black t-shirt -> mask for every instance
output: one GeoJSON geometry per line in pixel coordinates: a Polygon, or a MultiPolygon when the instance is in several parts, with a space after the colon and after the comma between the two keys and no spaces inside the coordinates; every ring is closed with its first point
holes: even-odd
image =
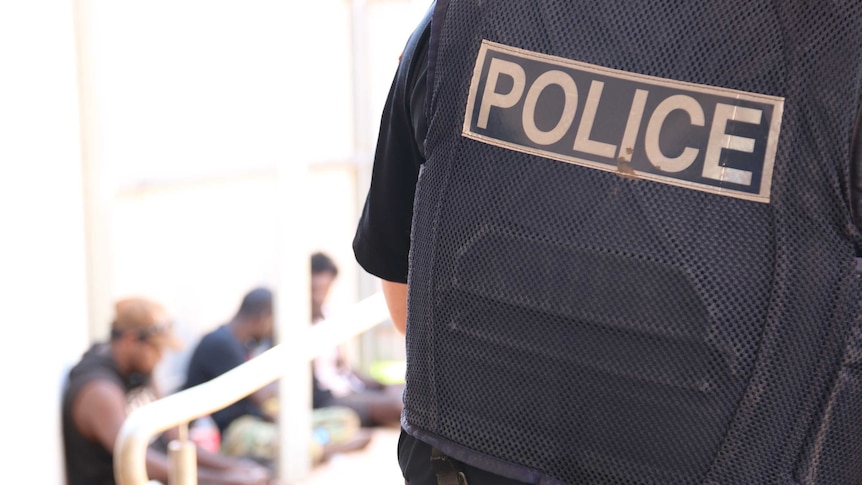
{"type": "MultiPolygon", "coordinates": [[[[183,389],[207,382],[248,361],[250,351],[238,340],[234,336],[226,325],[222,325],[202,338],[194,350],[189,362],[186,380],[183,389]]],[[[244,415],[250,415],[260,417],[264,416],[262,409],[248,397],[213,413],[212,418],[222,433],[232,421],[244,415]]]]}
{"type": "Polygon", "coordinates": [[[424,161],[423,147],[427,126],[424,110],[426,91],[425,85],[427,64],[428,22],[427,17],[412,36],[403,53],[383,111],[375,155],[371,184],[353,243],[353,248],[358,262],[366,271],[385,280],[406,283],[407,279],[411,224],[413,212],[413,199],[420,166],[424,161]]]}
{"type": "Polygon", "coordinates": [[[122,390],[131,406],[139,395],[147,394],[152,396],[149,376],[138,374],[125,375],[120,372],[110,352],[110,346],[106,344],[95,344],[83,355],[80,361],[70,371],[62,402],[62,422],[67,482],[71,485],[115,485],[113,457],[112,451],[105,448],[100,442],[91,440],[79,432],[72,418],[72,410],[74,402],[84,387],[95,381],[104,381],[109,382],[122,390]]]}
{"type": "MultiPolygon", "coordinates": [[[[427,131],[425,112],[428,49],[430,29],[430,14],[426,16],[411,37],[403,53],[383,111],[375,155],[371,184],[353,243],[353,248],[357,261],[367,272],[388,281],[407,283],[408,259],[415,188],[421,166],[424,162],[424,142],[427,131]]],[[[408,434],[402,430],[398,447],[398,460],[405,478],[413,485],[437,485],[437,480],[430,465],[431,447],[408,434]]],[[[457,466],[464,472],[470,485],[516,485],[521,483],[456,462],[457,466]]]]}

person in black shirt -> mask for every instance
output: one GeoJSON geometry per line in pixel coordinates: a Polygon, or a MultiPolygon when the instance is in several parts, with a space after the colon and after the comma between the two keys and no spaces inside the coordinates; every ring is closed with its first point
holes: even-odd
{"type": "MultiPolygon", "coordinates": [[[[67,478],[69,485],[111,485],[115,484],[113,452],[116,439],[124,420],[132,410],[157,398],[158,394],[152,382],[152,373],[166,350],[180,347],[180,342],[173,336],[165,310],[155,302],[142,298],[128,298],[116,302],[110,342],[94,344],[70,372],[63,398],[62,412],[67,478]]],[[[264,468],[252,462],[210,453],[198,448],[198,474],[200,484],[245,485],[264,485],[270,478],[270,473],[264,468]]],[[[166,482],[168,477],[168,461],[166,453],[167,435],[162,435],[147,452],[147,472],[151,479],[166,482]]]]}
{"type": "MultiPolygon", "coordinates": [[[[196,346],[189,361],[184,389],[204,383],[223,374],[253,358],[260,349],[273,336],[273,293],[267,288],[260,287],[247,292],[231,320],[205,335],[196,346]]],[[[279,438],[276,420],[278,412],[278,380],[229,406],[210,415],[220,431],[222,452],[232,456],[248,457],[273,467],[279,438]]],[[[329,406],[312,411],[312,422],[316,436],[325,436],[324,440],[311,442],[311,455],[314,463],[322,462],[334,453],[361,449],[369,443],[371,437],[360,431],[360,419],[352,409],[339,406],[329,406]]]]}
{"type": "MultiPolygon", "coordinates": [[[[258,288],[251,291],[245,296],[237,313],[231,321],[215,329],[202,337],[190,357],[184,389],[204,383],[246,362],[251,356],[255,344],[267,338],[272,332],[273,321],[271,292],[264,288],[258,288]]],[[[271,421],[272,417],[268,416],[263,409],[266,400],[275,397],[277,386],[273,383],[225,408],[214,412],[211,417],[216,424],[220,432],[224,433],[233,421],[242,416],[252,416],[271,421]]]]}

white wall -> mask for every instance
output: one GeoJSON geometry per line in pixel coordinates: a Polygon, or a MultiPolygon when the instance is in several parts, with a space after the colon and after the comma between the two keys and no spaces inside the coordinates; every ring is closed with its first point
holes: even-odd
{"type": "Polygon", "coordinates": [[[81,163],[72,3],[71,1],[0,2],[0,126],[0,306],[3,310],[5,351],[0,352],[0,379],[3,383],[2,413],[5,439],[0,446],[0,468],[6,483],[63,484],[60,397],[64,371],[79,357],[87,342],[86,280],[85,276],[81,163]]]}
{"type": "MultiPolygon", "coordinates": [[[[361,272],[353,257],[351,243],[366,184],[356,168],[370,161],[370,154],[356,150],[374,143],[355,139],[376,137],[380,114],[403,45],[425,8],[425,2],[373,1],[366,4],[366,57],[359,60],[357,70],[369,92],[360,94],[371,108],[357,121],[352,80],[350,2],[323,0],[298,8],[282,1],[214,2],[207,0],[157,0],[134,4],[104,0],[87,0],[88,73],[93,93],[86,106],[101,168],[102,182],[114,192],[106,212],[108,273],[100,276],[110,283],[110,298],[141,293],[163,302],[172,313],[189,348],[166,358],[158,373],[167,391],[178,387],[189,352],[201,334],[232,317],[244,292],[256,285],[277,285],[280,242],[294,243],[295,251],[323,249],[335,259],[341,271],[329,301],[332,309],[356,302],[361,272]],[[278,165],[310,165],[302,207],[284,206],[277,179],[278,165]],[[292,212],[306,221],[308,227],[280,235],[279,220],[292,212]]],[[[106,335],[108,321],[96,322],[96,336],[106,335]]]]}
{"type": "MultiPolygon", "coordinates": [[[[107,284],[104,304],[124,295],[141,294],[161,301],[174,316],[188,349],[165,360],[158,375],[168,391],[180,384],[183,364],[199,335],[232,317],[243,294],[256,285],[277,286],[282,255],[321,248],[331,251],[344,270],[331,298],[334,304],[356,301],[356,270],[349,247],[356,216],[356,184],[351,160],[353,155],[353,120],[350,83],[349,4],[338,0],[320,1],[298,8],[295,3],[269,0],[230,2],[203,0],[157,0],[141,3],[86,0],[85,104],[88,162],[98,167],[97,194],[106,194],[95,240],[104,246],[96,276],[107,284]],[[301,175],[308,164],[316,167],[301,188],[306,195],[299,205],[286,206],[277,177],[285,167],[299,167],[292,173],[301,175]],[[316,223],[307,229],[291,228],[283,235],[279,226],[285,218],[301,216],[316,223]]],[[[106,337],[109,318],[100,316],[94,324],[93,338],[106,337]]]]}
{"type": "Polygon", "coordinates": [[[193,339],[197,330],[228,318],[249,285],[275,281],[280,249],[276,225],[280,220],[276,183],[265,174],[292,162],[312,164],[303,216],[315,222],[300,249],[327,249],[343,269],[331,301],[333,307],[355,301],[358,274],[349,245],[364,186],[355,171],[357,136],[375,137],[381,104],[395,68],[397,55],[426,2],[368,2],[369,65],[370,108],[357,131],[350,83],[349,2],[332,0],[304,4],[274,0],[250,0],[246,2],[156,0],[136,3],[107,0],[32,0],[0,2],[0,201],[0,307],[3,311],[7,349],[0,353],[0,377],[8,394],[27,396],[0,401],[7,439],[0,446],[4,483],[63,484],[59,406],[63,376],[93,338],[103,337],[111,298],[130,293],[146,293],[164,301],[193,339]],[[86,243],[82,147],[98,179],[87,180],[93,241],[86,243]],[[78,28],[84,56],[76,60],[75,4],[86,14],[78,28]],[[85,243],[98,262],[88,275],[85,243]],[[203,175],[240,176],[194,183],[203,175]],[[88,296],[105,305],[88,310],[88,296]],[[84,80],[79,99],[78,74],[84,80]]]}

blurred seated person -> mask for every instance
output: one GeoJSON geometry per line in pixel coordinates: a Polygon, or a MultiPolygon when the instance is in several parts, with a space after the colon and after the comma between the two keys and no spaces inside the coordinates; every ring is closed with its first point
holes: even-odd
{"type": "MultiPolygon", "coordinates": [[[[203,336],[193,352],[188,365],[187,376],[183,389],[202,384],[227,372],[259,354],[262,344],[272,337],[274,324],[273,295],[269,288],[254,288],[244,296],[237,311],[230,321],[203,336]]],[[[278,414],[278,383],[275,382],[211,415],[220,433],[221,451],[227,455],[251,458],[272,467],[277,454],[278,430],[275,422],[278,414]]],[[[323,461],[334,453],[348,451],[361,448],[368,444],[370,437],[360,431],[359,417],[351,409],[342,407],[329,407],[312,411],[313,435],[319,438],[310,444],[312,459],[315,464],[323,461]]]]}
{"type": "MultiPolygon", "coordinates": [[[[403,385],[387,385],[354,368],[349,364],[342,347],[338,346],[327,353],[316,358],[313,363],[314,375],[314,385],[313,400],[315,409],[330,406],[343,406],[353,409],[359,416],[363,427],[384,426],[398,426],[403,405],[402,401],[403,385]]],[[[338,268],[333,259],[325,253],[317,252],[311,255],[311,300],[312,322],[317,323],[325,318],[324,307],[333,283],[338,275],[338,268]]]]}
{"type": "MultiPolygon", "coordinates": [[[[67,480],[69,485],[115,485],[113,450],[118,434],[126,418],[132,410],[159,397],[152,378],[153,372],[167,349],[178,349],[181,345],[171,332],[171,323],[164,309],[158,304],[145,298],[128,298],[116,302],[110,342],[94,344],[70,371],[62,402],[62,418],[67,480]]],[[[211,453],[198,448],[198,477],[200,485],[262,485],[270,482],[270,471],[250,460],[243,460],[211,453]]],[[[146,468],[150,479],[167,483],[168,471],[167,443],[171,437],[170,433],[158,437],[147,451],[146,468]]]]}

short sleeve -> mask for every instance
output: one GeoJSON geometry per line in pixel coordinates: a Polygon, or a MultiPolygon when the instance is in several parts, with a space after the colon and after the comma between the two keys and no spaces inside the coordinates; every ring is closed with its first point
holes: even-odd
{"type": "Polygon", "coordinates": [[[424,142],[427,131],[427,123],[424,111],[426,92],[427,54],[431,10],[413,33],[404,50],[382,114],[370,187],[353,242],[353,249],[357,262],[368,272],[385,280],[406,283],[408,270],[408,259],[415,187],[421,165],[424,161],[424,142]]]}

